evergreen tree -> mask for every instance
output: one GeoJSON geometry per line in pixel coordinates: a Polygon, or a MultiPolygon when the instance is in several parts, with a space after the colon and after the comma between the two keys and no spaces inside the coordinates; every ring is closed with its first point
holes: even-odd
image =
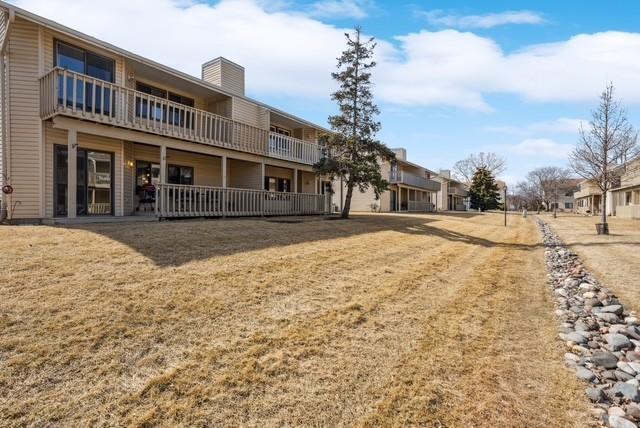
{"type": "Polygon", "coordinates": [[[361,41],[361,30],[358,26],[352,35],[346,33],[347,48],[338,59],[337,71],[331,75],[339,84],[339,89],[330,97],[338,103],[339,114],[328,117],[333,133],[323,138],[327,155],[314,166],[317,174],[341,178],[346,185],[346,194],[341,217],[348,218],[354,189],[364,192],[371,186],[377,197],[388,187],[388,183],[381,175],[381,161],[395,159],[394,153],[374,137],[380,129],[380,123],[374,120],[379,111],[373,100],[371,89],[371,69],[377,64],[372,60],[375,44],[373,37],[365,41],[361,41]]]}
{"type": "Polygon", "coordinates": [[[469,192],[470,201],[471,205],[471,209],[479,209],[482,211],[493,209],[497,209],[499,205],[498,199],[499,195],[498,187],[496,182],[490,171],[486,167],[481,167],[476,170],[473,176],[469,192]]]}

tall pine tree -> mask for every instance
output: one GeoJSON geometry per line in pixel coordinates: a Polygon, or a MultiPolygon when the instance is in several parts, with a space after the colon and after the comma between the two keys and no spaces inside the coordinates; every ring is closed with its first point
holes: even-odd
{"type": "Polygon", "coordinates": [[[346,193],[341,218],[348,218],[354,189],[364,192],[371,186],[377,197],[388,187],[388,183],[381,175],[381,161],[395,159],[394,153],[374,137],[380,129],[380,124],[374,117],[380,113],[373,101],[371,75],[370,71],[376,64],[372,59],[376,44],[372,38],[365,41],[361,40],[361,29],[356,27],[354,34],[346,34],[347,48],[338,59],[337,71],[331,75],[339,84],[339,89],[330,97],[337,102],[340,114],[328,117],[333,133],[324,138],[328,155],[315,164],[315,169],[318,174],[339,178],[346,184],[346,193]]]}
{"type": "Polygon", "coordinates": [[[499,204],[498,200],[499,194],[498,186],[488,168],[481,167],[476,170],[473,176],[469,192],[471,209],[479,209],[482,211],[498,208],[499,204]]]}

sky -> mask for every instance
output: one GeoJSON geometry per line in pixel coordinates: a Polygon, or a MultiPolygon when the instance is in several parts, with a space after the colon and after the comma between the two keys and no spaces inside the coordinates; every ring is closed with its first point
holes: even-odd
{"type": "Polygon", "coordinates": [[[492,151],[506,158],[508,167],[502,177],[511,187],[537,166],[567,166],[567,156],[576,143],[581,122],[586,125],[605,85],[612,81],[633,125],[640,126],[640,34],[637,29],[640,4],[637,0],[618,0],[613,8],[606,1],[431,0],[407,2],[376,0],[233,0],[211,1],[181,0],[11,0],[13,4],[133,52],[199,77],[202,63],[221,55],[246,67],[246,95],[324,126],[336,107],[329,97],[338,85],[329,77],[344,46],[344,33],[358,25],[377,42],[373,93],[381,112],[379,119],[383,127],[377,137],[390,147],[406,147],[408,160],[433,170],[450,169],[455,162],[473,153],[492,151]]]}

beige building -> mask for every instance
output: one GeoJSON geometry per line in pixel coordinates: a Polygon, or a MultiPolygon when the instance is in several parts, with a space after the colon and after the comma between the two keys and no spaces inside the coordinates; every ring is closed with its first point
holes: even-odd
{"type": "MultiPolygon", "coordinates": [[[[440,188],[440,184],[432,178],[434,173],[430,170],[407,160],[406,150],[402,148],[393,149],[396,156],[395,162],[382,162],[381,167],[382,176],[390,182],[388,191],[381,193],[379,200],[371,187],[363,193],[355,189],[352,196],[351,211],[358,212],[431,212],[436,210],[436,195],[440,188]]],[[[333,186],[336,209],[342,209],[346,192],[346,184],[336,180],[333,186]]]]}
{"type": "Polygon", "coordinates": [[[608,200],[609,212],[614,215],[621,218],[629,218],[640,219],[640,158],[637,158],[627,164],[620,177],[620,183],[611,190],[608,200]]]}
{"type": "Polygon", "coordinates": [[[267,215],[276,214],[314,214],[328,211],[330,202],[329,187],[315,176],[311,167],[323,154],[316,138],[326,129],[245,96],[244,68],[224,58],[216,58],[203,64],[201,78],[193,77],[0,1],[0,114],[0,164],[3,189],[2,201],[4,214],[15,221],[39,221],[82,217],[146,215],[156,217],[267,215]]]}
{"type": "Polygon", "coordinates": [[[600,188],[596,184],[587,180],[583,180],[578,183],[578,189],[574,194],[574,209],[576,213],[586,215],[599,215],[602,211],[602,197],[600,188]]]}
{"type": "Polygon", "coordinates": [[[449,170],[442,170],[433,178],[440,183],[441,189],[437,195],[437,209],[443,211],[467,211],[469,208],[468,191],[465,184],[452,178],[449,170]]]}

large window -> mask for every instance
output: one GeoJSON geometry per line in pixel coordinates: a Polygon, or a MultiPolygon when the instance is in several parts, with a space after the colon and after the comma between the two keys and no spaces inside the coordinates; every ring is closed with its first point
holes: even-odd
{"type": "Polygon", "coordinates": [[[264,189],[273,192],[291,192],[291,180],[286,178],[270,177],[265,177],[264,189]]]}
{"type": "MultiPolygon", "coordinates": [[[[191,112],[182,109],[154,99],[148,99],[142,95],[136,98],[136,116],[183,127],[192,128],[191,112]]],[[[194,107],[195,104],[194,99],[170,92],[163,89],[139,82],[137,82],[136,89],[140,92],[189,107],[194,107]]]]}
{"type": "MultiPolygon", "coordinates": [[[[114,83],[115,62],[113,60],[63,42],[56,41],[55,64],[56,66],[104,81],[114,83]]],[[[74,94],[74,78],[68,75],[66,85],[66,100],[67,106],[86,110],[108,115],[113,113],[113,101],[109,92],[103,89],[103,85],[99,83],[94,84],[89,82],[84,83],[80,80],[75,80],[75,98],[74,94]]],[[[64,102],[64,83],[63,76],[59,76],[58,95],[60,105],[64,102]]]]}
{"type": "Polygon", "coordinates": [[[168,165],[168,169],[167,180],[169,184],[193,185],[193,168],[191,167],[172,165],[168,165]]]}

